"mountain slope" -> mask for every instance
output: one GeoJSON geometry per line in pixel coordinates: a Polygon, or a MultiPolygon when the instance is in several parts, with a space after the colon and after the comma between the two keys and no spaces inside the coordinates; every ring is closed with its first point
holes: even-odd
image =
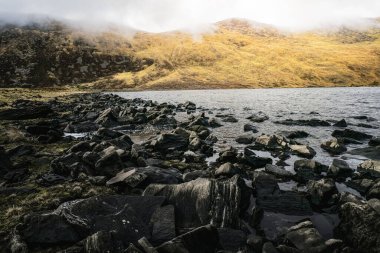
{"type": "MultiPolygon", "coordinates": [[[[344,27],[334,30],[303,33],[284,33],[268,25],[238,19],[233,19],[215,23],[213,33],[204,34],[200,40],[180,31],[157,34],[139,32],[132,38],[126,38],[118,34],[111,33],[92,36],[81,33],[79,37],[85,48],[73,45],[78,35],[66,30],[65,35],[45,42],[60,50],[52,50],[54,70],[66,66],[73,66],[63,71],[54,71],[54,76],[59,76],[58,81],[49,84],[84,83],[88,87],[119,89],[154,89],[213,88],[254,87],[305,87],[328,86],[380,86],[380,29],[374,26],[364,30],[360,30],[344,27]],[[71,51],[64,46],[57,46],[56,41],[68,40],[65,37],[69,37],[71,51]],[[64,52],[70,59],[69,64],[55,59],[62,59],[61,54],[56,52],[64,52]],[[78,55],[92,55],[83,62],[77,62],[78,55]],[[117,57],[121,57],[123,64],[118,64],[117,57]],[[104,59],[114,64],[104,65],[104,59]]],[[[40,72],[30,71],[38,77],[24,79],[26,83],[33,81],[34,85],[48,84],[46,77],[50,75],[44,67],[40,72]]],[[[2,64],[1,68],[9,68],[11,60],[4,64],[4,52],[10,52],[1,42],[0,57],[2,64]]],[[[13,44],[12,48],[23,48],[24,42],[17,36],[5,45],[13,44]]],[[[14,80],[12,72],[4,82],[4,72],[2,69],[0,84],[4,85],[14,80]]],[[[33,62],[41,58],[40,54],[34,54],[33,62]]],[[[16,50],[10,51],[13,58],[16,50]]],[[[24,59],[24,66],[30,60],[24,59]]]]}

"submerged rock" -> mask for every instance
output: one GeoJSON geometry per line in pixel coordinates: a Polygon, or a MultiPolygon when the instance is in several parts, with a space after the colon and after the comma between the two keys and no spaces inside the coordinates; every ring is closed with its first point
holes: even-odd
{"type": "Polygon", "coordinates": [[[250,124],[245,124],[243,127],[244,132],[249,132],[249,131],[254,133],[258,133],[258,131],[256,127],[250,124]]]}
{"type": "Polygon", "coordinates": [[[334,130],[334,133],[333,131],[332,136],[338,138],[338,137],[343,138],[350,138],[358,141],[368,139],[372,137],[371,135],[353,130],[349,129],[345,129],[343,130],[334,130]]]}
{"type": "Polygon", "coordinates": [[[334,126],[339,127],[347,127],[348,126],[346,121],[347,120],[343,119],[339,121],[334,124],[334,126]]]}
{"type": "Polygon", "coordinates": [[[328,126],[332,125],[328,122],[323,120],[316,119],[304,120],[299,120],[287,119],[285,120],[279,121],[275,121],[275,123],[279,124],[288,125],[293,126],[291,125],[304,126],[310,126],[314,127],[321,126],[328,126]]]}

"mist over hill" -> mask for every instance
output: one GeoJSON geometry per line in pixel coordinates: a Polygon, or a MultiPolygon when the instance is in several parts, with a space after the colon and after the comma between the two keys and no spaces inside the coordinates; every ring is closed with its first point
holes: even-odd
{"type": "Polygon", "coordinates": [[[52,20],[15,25],[3,24],[0,29],[1,44],[0,49],[0,83],[1,87],[18,86],[29,86],[80,85],[88,87],[119,89],[131,88],[138,89],[230,88],[243,87],[306,87],[329,86],[376,86],[380,84],[380,30],[379,21],[374,19],[361,22],[362,26],[340,26],[317,29],[301,32],[291,32],[279,29],[273,26],[244,19],[229,19],[206,26],[197,34],[192,33],[194,30],[153,33],[134,31],[128,35],[119,27],[96,30],[75,27],[64,23],[52,20]]]}

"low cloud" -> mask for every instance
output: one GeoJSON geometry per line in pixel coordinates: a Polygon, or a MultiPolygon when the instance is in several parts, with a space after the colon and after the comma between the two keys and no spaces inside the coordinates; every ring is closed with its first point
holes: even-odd
{"type": "Polygon", "coordinates": [[[304,30],[317,28],[328,25],[340,25],[357,23],[362,19],[380,17],[380,0],[374,0],[206,0],[100,0],[0,0],[0,19],[10,22],[28,22],[31,17],[49,17],[53,19],[64,20],[96,28],[106,26],[110,24],[151,32],[162,32],[179,29],[196,30],[204,24],[212,23],[229,18],[243,18],[265,23],[292,30],[304,30]]]}

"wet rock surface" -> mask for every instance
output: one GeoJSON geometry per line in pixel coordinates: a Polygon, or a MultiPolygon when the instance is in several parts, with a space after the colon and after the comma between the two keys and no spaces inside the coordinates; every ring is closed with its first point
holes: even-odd
{"type": "Polygon", "coordinates": [[[23,140],[12,143],[2,142],[0,148],[0,194],[5,210],[1,209],[2,228],[13,232],[0,241],[0,248],[17,252],[160,252],[378,252],[380,240],[378,234],[380,183],[379,160],[369,157],[354,165],[344,159],[358,140],[374,152],[378,149],[377,139],[366,133],[342,128],[353,125],[340,121],[333,126],[331,122],[320,119],[284,120],[273,119],[262,112],[249,111],[249,117],[230,114],[219,108],[213,114],[191,102],[181,104],[161,103],[140,99],[127,99],[111,94],[92,93],[72,95],[45,102],[18,101],[0,112],[0,125],[23,140]],[[310,128],[332,129],[326,138],[313,145],[309,140],[315,138],[310,132],[310,128]],[[213,134],[231,125],[239,125],[236,137],[221,139],[213,134]],[[289,126],[290,130],[264,134],[261,126],[268,123],[289,126]],[[20,113],[19,108],[50,108],[43,113],[37,109],[20,113]],[[331,162],[318,162],[321,155],[331,157],[331,162]],[[19,203],[22,207],[14,207],[19,203]]]}

